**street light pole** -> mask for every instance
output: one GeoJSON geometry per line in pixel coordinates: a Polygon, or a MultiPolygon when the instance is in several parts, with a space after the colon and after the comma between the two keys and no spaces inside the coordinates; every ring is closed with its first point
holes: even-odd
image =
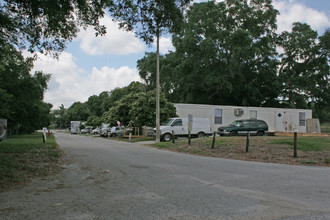
{"type": "Polygon", "coordinates": [[[160,141],[160,94],[159,77],[159,30],[157,33],[157,45],[156,62],[156,142],[159,143],[160,141]]]}

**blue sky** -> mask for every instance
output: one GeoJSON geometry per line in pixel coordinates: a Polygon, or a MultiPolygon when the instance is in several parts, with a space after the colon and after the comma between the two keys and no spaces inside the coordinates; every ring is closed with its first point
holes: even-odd
{"type": "MultiPolygon", "coordinates": [[[[155,47],[147,47],[144,42],[136,38],[132,32],[125,32],[118,29],[116,23],[112,22],[111,17],[105,17],[101,21],[107,28],[107,36],[94,38],[94,32],[92,28],[80,32],[77,38],[67,44],[67,48],[61,55],[59,60],[55,60],[50,57],[39,55],[39,59],[35,62],[34,70],[42,70],[43,72],[52,74],[52,78],[49,83],[48,88],[45,94],[45,102],[53,104],[55,110],[62,104],[67,108],[77,101],[84,102],[92,95],[98,95],[103,91],[110,91],[117,87],[125,87],[133,81],[141,81],[136,67],[137,61],[142,58],[146,52],[155,51],[155,47]]],[[[321,35],[330,25],[330,0],[273,0],[274,7],[281,12],[277,19],[278,23],[278,32],[286,31],[290,31],[292,23],[297,21],[307,23],[321,35]]],[[[174,50],[169,36],[161,38],[160,45],[160,49],[163,54],[170,50],[174,50]]],[[[201,2],[202,0],[193,2],[201,2]]]]}

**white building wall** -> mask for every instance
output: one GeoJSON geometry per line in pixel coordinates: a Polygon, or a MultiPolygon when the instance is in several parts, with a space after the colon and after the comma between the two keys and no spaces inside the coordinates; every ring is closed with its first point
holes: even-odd
{"type": "Polygon", "coordinates": [[[306,119],[312,119],[312,111],[307,109],[294,109],[274,108],[252,107],[229,106],[213,105],[185,104],[176,103],[175,105],[178,117],[188,117],[188,114],[192,114],[194,118],[195,117],[207,118],[210,120],[212,131],[217,131],[218,127],[230,124],[232,121],[240,119],[249,119],[256,114],[256,118],[266,121],[269,127],[269,131],[273,132],[276,131],[285,132],[296,131],[302,133],[306,133],[306,119]],[[216,124],[215,121],[215,112],[216,108],[222,110],[222,123],[216,124]],[[244,110],[242,115],[235,115],[234,112],[238,109],[244,110]],[[301,121],[299,121],[299,113],[301,113],[300,117],[301,121]]]}

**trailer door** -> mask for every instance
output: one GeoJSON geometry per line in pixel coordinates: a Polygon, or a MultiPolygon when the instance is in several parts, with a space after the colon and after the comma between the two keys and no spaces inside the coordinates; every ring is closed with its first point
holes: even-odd
{"type": "Polygon", "coordinates": [[[286,131],[285,130],[285,124],[284,113],[285,115],[284,111],[276,111],[275,116],[275,131],[282,132],[286,131]]]}

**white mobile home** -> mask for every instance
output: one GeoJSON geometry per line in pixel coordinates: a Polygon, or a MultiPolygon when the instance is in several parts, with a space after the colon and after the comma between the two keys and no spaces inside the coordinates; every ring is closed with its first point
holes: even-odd
{"type": "Polygon", "coordinates": [[[183,104],[177,103],[173,105],[176,107],[177,116],[182,117],[188,117],[189,113],[193,115],[193,117],[205,118],[209,118],[211,125],[212,131],[217,131],[218,127],[230,124],[232,121],[240,119],[259,119],[263,120],[268,124],[270,132],[289,132],[296,131],[300,133],[307,133],[307,126],[306,119],[312,119],[312,110],[306,109],[293,109],[277,108],[255,107],[228,106],[216,105],[188,104],[183,104]]]}

